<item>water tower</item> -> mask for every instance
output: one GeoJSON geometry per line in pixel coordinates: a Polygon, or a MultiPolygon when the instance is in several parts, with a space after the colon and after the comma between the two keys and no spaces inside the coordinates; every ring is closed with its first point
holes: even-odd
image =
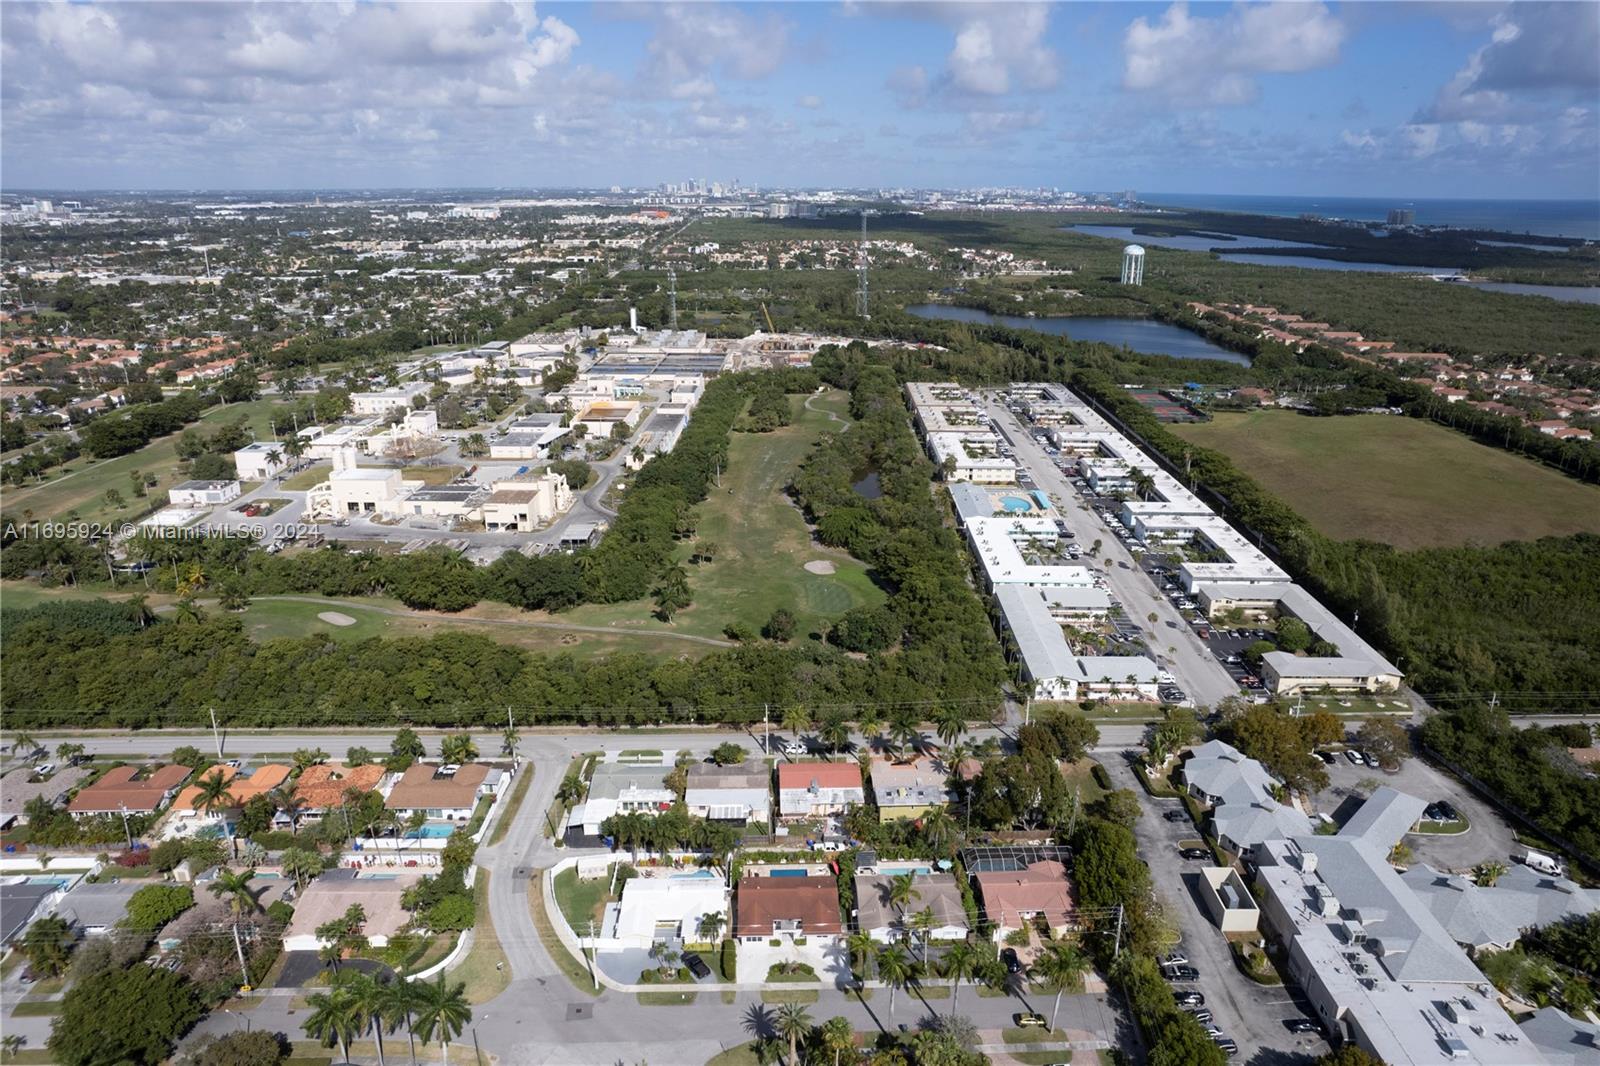
{"type": "Polygon", "coordinates": [[[1121,284],[1130,285],[1138,286],[1142,285],[1144,272],[1145,250],[1142,246],[1131,244],[1124,247],[1121,274],[1121,284]]]}

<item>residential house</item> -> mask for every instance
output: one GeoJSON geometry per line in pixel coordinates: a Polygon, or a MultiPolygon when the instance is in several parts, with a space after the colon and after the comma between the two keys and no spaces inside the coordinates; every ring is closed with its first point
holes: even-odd
{"type": "Polygon", "coordinates": [[[224,816],[229,811],[242,808],[250,799],[278,788],[286,782],[293,768],[284,764],[267,764],[259,767],[238,769],[226,764],[216,764],[196,775],[188,786],[178,793],[172,807],[173,817],[188,819],[203,816],[199,806],[202,782],[221,775],[228,784],[228,793],[234,802],[217,810],[216,817],[224,816]]]}
{"type": "Polygon", "coordinates": [[[53,901],[61,897],[61,885],[54,882],[44,883],[31,881],[28,877],[16,877],[0,883],[0,948],[8,947],[18,940],[35,918],[49,914],[53,901]]]}
{"type": "Polygon", "coordinates": [[[840,762],[815,762],[781,763],[778,768],[779,814],[784,818],[843,814],[852,806],[864,802],[865,797],[859,764],[852,761],[840,762]]]}
{"type": "Polygon", "coordinates": [[[326,944],[315,932],[320,926],[343,917],[351,905],[360,904],[366,917],[362,932],[373,947],[385,947],[390,937],[403,929],[410,920],[410,915],[401,905],[402,895],[415,881],[407,878],[388,879],[357,877],[358,871],[351,868],[339,868],[325,872],[309,884],[295,902],[293,917],[284,932],[283,946],[286,951],[316,951],[326,944]]]}
{"type": "Polygon", "coordinates": [[[418,763],[412,764],[392,787],[385,801],[385,807],[404,820],[419,812],[430,821],[469,822],[481,797],[500,795],[510,777],[504,771],[481,763],[453,764],[418,763]]]}
{"type": "Polygon", "coordinates": [[[909,936],[913,928],[911,918],[926,909],[934,916],[930,936],[933,940],[964,940],[968,934],[969,925],[959,886],[951,873],[913,872],[912,886],[915,893],[909,904],[893,903],[890,898],[896,875],[892,873],[859,874],[855,877],[856,927],[883,943],[909,936]]]}
{"type": "Polygon", "coordinates": [[[69,811],[75,819],[107,814],[152,814],[173,799],[178,789],[191,775],[189,767],[178,765],[164,765],[144,773],[139,766],[122,766],[112,768],[91,785],[79,790],[67,806],[69,811]]]}
{"type": "Polygon", "coordinates": [[[322,763],[307,767],[295,783],[293,795],[301,806],[301,818],[319,819],[329,811],[344,806],[349,792],[367,793],[378,789],[388,774],[382,765],[372,764],[353,767],[338,763],[322,763]]]}
{"type": "Polygon", "coordinates": [[[1282,785],[1256,760],[1246,757],[1232,746],[1220,741],[1210,741],[1192,750],[1190,758],[1179,768],[1189,794],[1211,807],[1211,819],[1218,842],[1224,848],[1239,854],[1248,854],[1252,846],[1262,840],[1308,833],[1311,829],[1308,817],[1296,808],[1279,803],[1273,791],[1282,785]]]}
{"type": "Polygon", "coordinates": [[[54,808],[65,803],[70,792],[93,771],[89,766],[63,767],[47,779],[35,782],[31,766],[22,766],[0,779],[0,829],[8,828],[25,817],[25,810],[30,801],[41,797],[54,808]]]}
{"type": "Polygon", "coordinates": [[[676,794],[664,784],[673,767],[660,763],[642,765],[614,762],[602,762],[595,765],[587,789],[585,801],[574,806],[568,816],[567,842],[574,845],[598,842],[601,824],[615,814],[638,813],[654,815],[671,808],[676,794]]]}
{"type": "Polygon", "coordinates": [[[986,917],[992,925],[996,939],[1002,939],[1009,931],[1021,928],[1030,921],[1042,920],[1056,933],[1066,932],[1072,924],[1073,902],[1072,887],[1063,862],[1051,859],[1044,859],[1029,864],[1020,869],[977,872],[973,875],[986,917]]]}
{"type": "Polygon", "coordinates": [[[601,933],[602,940],[620,941],[622,947],[647,948],[656,943],[677,941],[692,942],[704,939],[699,933],[700,920],[707,914],[716,914],[724,920],[716,939],[727,934],[730,891],[722,877],[633,877],[625,883],[620,901],[607,906],[601,933]]]}
{"type": "Polygon", "coordinates": [[[843,934],[836,883],[832,876],[748,876],[739,881],[735,898],[734,936],[747,943],[757,943],[774,938],[789,940],[805,938],[809,941],[837,937],[843,934]]]}
{"type": "Polygon", "coordinates": [[[771,770],[764,762],[751,765],[740,764],[725,766],[702,762],[688,767],[685,799],[689,814],[709,821],[726,822],[738,825],[769,825],[771,818],[771,770]]]}
{"type": "Polygon", "coordinates": [[[944,807],[951,798],[947,783],[948,774],[942,764],[927,756],[920,756],[906,763],[877,757],[871,760],[870,779],[881,819],[917,819],[936,807],[944,807]]]}
{"type": "Polygon", "coordinates": [[[139,880],[90,884],[86,882],[80,883],[66,892],[55,912],[86,936],[100,936],[113,932],[126,913],[128,901],[146,883],[139,880]]]}

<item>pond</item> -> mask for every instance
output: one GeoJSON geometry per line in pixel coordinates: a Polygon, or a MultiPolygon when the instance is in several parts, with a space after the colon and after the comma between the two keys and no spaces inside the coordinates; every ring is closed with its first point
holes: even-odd
{"type": "Polygon", "coordinates": [[[1013,315],[995,315],[979,309],[937,304],[908,306],[907,312],[921,318],[996,324],[1066,337],[1076,341],[1095,342],[1131,349],[1138,352],[1188,359],[1211,359],[1248,366],[1251,360],[1245,355],[1225,349],[1186,329],[1150,319],[1102,316],[1086,317],[1047,317],[1031,318],[1013,315]]]}
{"type": "Polygon", "coordinates": [[[852,488],[861,495],[869,499],[881,498],[883,494],[878,471],[874,470],[869,470],[852,484],[852,488]]]}
{"type": "Polygon", "coordinates": [[[1444,275],[1453,275],[1461,273],[1460,269],[1443,267],[1413,266],[1368,262],[1353,262],[1305,256],[1285,256],[1244,253],[1220,253],[1218,257],[1228,262],[1266,266],[1363,272],[1444,275]]]}
{"type": "Polygon", "coordinates": [[[1192,235],[1148,236],[1135,233],[1133,227],[1102,225],[1076,224],[1062,227],[1068,231],[1148,246],[1197,251],[1208,251],[1214,248],[1224,248],[1231,244],[1263,248],[1317,248],[1326,246],[1309,243],[1233,234],[1217,231],[1207,231],[1203,234],[1192,235]]]}
{"type": "Polygon", "coordinates": [[[1528,284],[1496,282],[1463,282],[1468,286],[1479,289],[1511,294],[1542,297],[1560,301],[1590,304],[1600,304],[1600,287],[1588,286],[1532,285],[1528,284]]]}

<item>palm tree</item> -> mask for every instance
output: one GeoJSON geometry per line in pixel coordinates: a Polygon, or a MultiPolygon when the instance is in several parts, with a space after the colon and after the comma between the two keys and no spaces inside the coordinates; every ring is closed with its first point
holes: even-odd
{"type": "Polygon", "coordinates": [[[384,1059],[383,1034],[385,1022],[384,1013],[388,997],[389,978],[376,976],[356,970],[342,972],[339,982],[349,994],[353,1013],[358,1032],[365,1032],[370,1029],[375,1038],[380,1066],[385,1066],[384,1059]]]}
{"type": "Polygon", "coordinates": [[[877,966],[879,977],[889,985],[891,993],[889,1015],[893,1018],[897,988],[908,986],[915,972],[912,962],[901,947],[897,945],[889,945],[880,951],[877,957],[877,966]]]}
{"type": "Polygon", "coordinates": [[[892,716],[889,728],[889,736],[896,755],[908,749],[913,749],[922,739],[920,723],[915,712],[903,708],[892,716]]]}
{"type": "Polygon", "coordinates": [[[948,746],[953,744],[967,731],[968,725],[965,715],[956,707],[944,707],[937,712],[934,720],[937,734],[943,743],[948,746]]]}
{"type": "Polygon", "coordinates": [[[403,1023],[407,1033],[412,1066],[416,1064],[415,1038],[412,1021],[420,1000],[418,986],[401,976],[394,981],[383,986],[383,1000],[380,1010],[391,1031],[403,1023]]]}
{"type": "Polygon", "coordinates": [[[229,780],[220,770],[209,776],[200,778],[197,782],[198,793],[193,804],[195,808],[208,816],[214,816],[218,809],[226,810],[237,806],[237,801],[229,790],[229,780]]]}
{"type": "Polygon", "coordinates": [[[347,988],[339,987],[327,993],[312,993],[307,1002],[313,1010],[303,1023],[303,1027],[306,1032],[325,1046],[340,1045],[344,1061],[349,1062],[349,1041],[360,1032],[354,1000],[347,988]]]}
{"type": "Polygon", "coordinates": [[[464,732],[446,736],[441,745],[441,757],[445,763],[461,764],[471,762],[478,757],[478,749],[470,734],[464,732]]]}
{"type": "Polygon", "coordinates": [[[851,960],[852,966],[859,961],[861,968],[860,982],[863,989],[866,980],[870,977],[871,966],[877,950],[877,943],[867,931],[859,931],[847,937],[846,946],[851,960]]]}
{"type": "Polygon", "coordinates": [[[833,1052],[834,1066],[839,1066],[842,1053],[854,1050],[854,1034],[853,1027],[848,1019],[835,1016],[822,1025],[820,1029],[821,1040],[824,1050],[833,1052]]]}
{"type": "Polygon", "coordinates": [[[508,726],[502,733],[502,754],[515,757],[520,740],[520,735],[515,726],[508,726]]]}
{"type": "Polygon", "coordinates": [[[315,852],[300,848],[288,848],[283,851],[280,857],[280,866],[283,873],[294,879],[298,889],[303,888],[305,882],[319,874],[323,868],[323,861],[320,855],[315,852]]]}
{"type": "Polygon", "coordinates": [[[976,972],[978,965],[977,954],[971,945],[964,940],[949,947],[943,955],[944,974],[952,980],[952,1014],[956,1013],[959,1000],[959,989],[961,981],[971,979],[976,972]]]}
{"type": "Polygon", "coordinates": [[[444,1061],[448,1064],[448,1047],[450,1042],[458,1037],[472,1019],[472,1012],[465,995],[464,981],[447,985],[442,972],[435,983],[419,983],[419,1005],[415,1013],[415,1028],[425,1044],[437,1037],[442,1049],[444,1061]]]}
{"type": "Polygon", "coordinates": [[[920,890],[915,887],[915,875],[913,871],[893,877],[888,886],[888,902],[891,907],[900,913],[902,924],[904,923],[904,915],[913,900],[921,900],[920,890]]]}
{"type": "Polygon", "coordinates": [[[791,1003],[780,1006],[775,1021],[778,1034],[789,1041],[789,1066],[798,1066],[798,1044],[800,1039],[809,1034],[812,1027],[812,1020],[805,1006],[797,1003],[791,1003]]]}
{"type": "Polygon", "coordinates": [[[15,734],[9,748],[13,755],[18,755],[26,753],[30,756],[39,749],[39,745],[35,737],[25,732],[19,732],[15,734]]]}
{"type": "Polygon", "coordinates": [[[841,714],[835,713],[828,716],[823,723],[819,733],[820,737],[831,752],[838,752],[843,750],[848,746],[850,738],[850,722],[841,714]]]}
{"type": "Polygon", "coordinates": [[[29,926],[21,942],[21,950],[36,974],[46,977],[54,977],[62,973],[67,965],[75,935],[71,924],[63,918],[53,915],[38,919],[29,926]]]}
{"type": "Polygon", "coordinates": [[[783,711],[780,721],[781,728],[788,729],[794,733],[796,741],[800,740],[802,732],[811,726],[811,716],[805,707],[797,704],[790,706],[783,711]]]}
{"type": "Polygon", "coordinates": [[[872,748],[875,742],[883,733],[883,723],[879,714],[871,706],[860,710],[857,719],[857,727],[866,739],[868,748],[872,748]]]}
{"type": "Polygon", "coordinates": [[[1055,1002],[1051,1018],[1050,1028],[1054,1032],[1062,994],[1066,991],[1080,992],[1084,983],[1084,975],[1090,967],[1089,960],[1074,945],[1059,943],[1049,945],[1041,956],[1036,958],[1031,968],[1032,973],[1055,991],[1055,1002]]]}
{"type": "Polygon", "coordinates": [[[13,1033],[0,1037],[0,1050],[7,1060],[13,1060],[26,1043],[26,1038],[13,1033]]]}
{"type": "Polygon", "coordinates": [[[720,934],[726,920],[720,912],[707,912],[700,917],[697,924],[697,932],[701,939],[710,942],[715,942],[720,934]]]}
{"type": "Polygon", "coordinates": [[[924,838],[933,849],[943,852],[953,853],[958,831],[955,821],[946,808],[937,806],[922,817],[922,831],[924,838]]]}
{"type": "Polygon", "coordinates": [[[214,895],[228,901],[231,914],[234,938],[242,975],[242,983],[248,985],[250,981],[248,969],[239,937],[239,920],[244,913],[256,911],[261,906],[249,883],[255,876],[255,871],[248,869],[236,872],[224,867],[207,889],[214,895]]]}
{"type": "Polygon", "coordinates": [[[937,921],[930,907],[924,907],[912,917],[911,926],[922,938],[923,949],[922,953],[924,967],[928,962],[931,933],[937,921]]]}

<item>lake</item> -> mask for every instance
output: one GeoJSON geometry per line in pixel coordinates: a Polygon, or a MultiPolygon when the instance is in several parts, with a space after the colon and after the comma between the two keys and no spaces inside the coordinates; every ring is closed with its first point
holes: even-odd
{"type": "Polygon", "coordinates": [[[1600,304],[1600,287],[1541,285],[1495,282],[1458,282],[1452,284],[1464,284],[1477,289],[1520,295],[1537,296],[1565,302],[1572,302],[1590,304],[1600,304]]]}
{"type": "Polygon", "coordinates": [[[1569,250],[1564,246],[1507,241],[1486,240],[1481,239],[1476,241],[1477,245],[1495,247],[1509,247],[1530,249],[1544,252],[1563,253],[1569,250]]]}
{"type": "Polygon", "coordinates": [[[869,499],[877,499],[883,496],[879,472],[875,470],[868,470],[864,475],[852,484],[852,488],[861,495],[869,499]]]}
{"type": "Polygon", "coordinates": [[[1084,224],[1074,224],[1062,228],[1068,231],[1143,245],[1183,250],[1202,251],[1225,248],[1231,243],[1260,248],[1310,248],[1327,247],[1322,245],[1209,231],[1213,236],[1197,236],[1183,235],[1159,237],[1135,234],[1133,227],[1084,224]]]}
{"type": "Polygon", "coordinates": [[[1150,319],[1118,317],[1028,317],[1012,315],[995,315],[979,309],[938,304],[909,306],[906,312],[923,318],[999,325],[1071,338],[1077,341],[1094,342],[1129,348],[1138,352],[1189,359],[1211,359],[1249,366],[1251,361],[1245,355],[1225,349],[1186,329],[1150,319]]]}
{"type": "Polygon", "coordinates": [[[1220,253],[1219,258],[1231,262],[1254,265],[1362,272],[1452,275],[1462,273],[1459,269],[1454,268],[1423,266],[1409,266],[1368,262],[1350,262],[1305,256],[1260,255],[1247,253],[1220,253]]]}

